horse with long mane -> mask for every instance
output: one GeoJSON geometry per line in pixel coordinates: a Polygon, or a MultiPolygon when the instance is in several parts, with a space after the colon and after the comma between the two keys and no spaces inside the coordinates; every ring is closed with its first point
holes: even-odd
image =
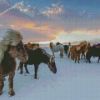
{"type": "Polygon", "coordinates": [[[56,52],[60,51],[60,58],[63,58],[64,46],[62,44],[54,45],[51,41],[50,44],[50,48],[54,56],[54,52],[56,52]]]}
{"type": "Polygon", "coordinates": [[[0,95],[3,93],[4,81],[5,76],[9,75],[9,93],[11,96],[15,94],[14,90],[13,89],[13,80],[15,73],[16,66],[16,62],[15,58],[18,58],[19,60],[24,62],[28,60],[28,56],[26,51],[23,45],[22,38],[23,40],[22,34],[21,36],[20,32],[10,29],[7,29],[7,30],[4,36],[2,41],[0,43],[0,95]]]}
{"type": "Polygon", "coordinates": [[[24,62],[26,63],[20,62],[18,69],[20,69],[20,72],[22,75],[23,71],[23,64],[26,70],[26,73],[30,73],[29,72],[27,68],[27,65],[34,65],[35,72],[34,77],[35,78],[37,78],[37,72],[39,64],[43,63],[47,64],[50,70],[54,73],[58,72],[57,71],[57,70],[54,57],[53,55],[49,55],[45,50],[41,48],[36,48],[38,49],[33,50],[27,47],[25,47],[26,50],[28,54],[29,59],[27,60],[29,61],[24,62]]]}

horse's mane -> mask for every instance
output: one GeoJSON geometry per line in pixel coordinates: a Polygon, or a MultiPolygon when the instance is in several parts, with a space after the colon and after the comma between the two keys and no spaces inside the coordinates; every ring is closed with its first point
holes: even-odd
{"type": "Polygon", "coordinates": [[[7,50],[8,46],[8,45],[15,46],[23,39],[22,34],[21,36],[20,32],[10,29],[7,29],[7,30],[4,35],[3,38],[3,39],[0,43],[0,64],[4,56],[4,52],[7,50]]]}

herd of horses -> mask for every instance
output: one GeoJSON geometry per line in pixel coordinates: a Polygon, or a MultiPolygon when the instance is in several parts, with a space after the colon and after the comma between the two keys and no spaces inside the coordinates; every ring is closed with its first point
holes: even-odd
{"type": "MultiPolygon", "coordinates": [[[[37,78],[37,73],[38,67],[40,63],[44,63],[47,64],[49,69],[54,73],[58,72],[57,71],[56,64],[55,65],[55,60],[54,56],[49,54],[43,49],[38,47],[40,45],[36,44],[37,45],[33,44],[32,47],[29,48],[30,44],[26,45],[27,44],[23,44],[22,40],[23,38],[20,32],[10,29],[7,29],[6,33],[4,35],[3,39],[0,43],[0,96],[3,93],[4,81],[5,76],[9,76],[9,93],[11,96],[15,95],[15,93],[13,87],[13,79],[15,74],[16,64],[16,59],[14,58],[18,58],[20,61],[19,69],[21,69],[24,63],[26,70],[27,74],[28,72],[27,66],[28,64],[30,65],[34,65],[35,71],[34,79],[35,78],[37,78]],[[31,48],[35,48],[34,50],[31,48]]],[[[22,74],[22,69],[21,72],[22,74]]]]}
{"type": "Polygon", "coordinates": [[[100,56],[100,44],[93,44],[93,46],[91,46],[89,42],[84,41],[82,42],[81,43],[77,45],[73,45],[73,47],[69,41],[69,44],[68,45],[64,45],[58,42],[57,42],[55,46],[51,41],[50,44],[50,48],[54,56],[54,52],[56,52],[60,51],[60,57],[63,57],[63,52],[65,52],[68,58],[72,58],[70,59],[75,60],[75,64],[77,61],[79,64],[80,59],[83,59],[83,56],[86,63],[87,62],[91,63],[91,60],[90,60],[92,56],[94,57],[98,57],[98,62],[99,64],[100,56]]]}
{"type": "Polygon", "coordinates": [[[23,72],[23,66],[25,67],[26,73],[30,73],[29,72],[27,68],[27,65],[34,65],[34,78],[37,79],[37,75],[38,67],[41,63],[43,63],[47,64],[49,69],[55,74],[57,73],[57,69],[55,61],[55,57],[54,52],[56,52],[60,51],[60,58],[63,58],[64,52],[66,53],[67,57],[73,59],[71,60],[75,60],[75,64],[77,60],[79,64],[80,58],[80,54],[82,60],[83,55],[86,62],[89,61],[89,63],[91,62],[90,59],[92,56],[95,57],[99,57],[98,59],[98,63],[100,59],[100,44],[95,44],[92,46],[87,42],[86,41],[82,42],[78,45],[76,45],[72,46],[70,42],[69,43],[68,45],[64,45],[58,42],[55,44],[52,42],[50,42],[50,45],[49,45],[52,52],[52,55],[48,54],[44,49],[40,47],[38,43],[31,43],[23,44],[22,40],[23,38],[20,32],[11,29],[7,29],[7,31],[5,33],[3,38],[0,43],[0,96],[3,93],[4,81],[5,76],[9,76],[9,93],[11,96],[15,95],[15,93],[13,87],[13,79],[15,74],[16,66],[16,59],[17,57],[20,61],[18,68],[18,71],[20,68],[20,74],[24,73],[23,72]],[[85,56],[86,53],[86,58],[85,56]]]}

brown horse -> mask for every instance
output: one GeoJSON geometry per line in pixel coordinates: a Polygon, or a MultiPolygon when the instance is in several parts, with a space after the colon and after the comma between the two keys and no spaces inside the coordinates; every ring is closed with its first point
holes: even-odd
{"type": "MultiPolygon", "coordinates": [[[[84,60],[85,58],[85,52],[87,52],[87,49],[85,45],[82,49],[82,53],[81,58],[82,59],[84,55],[84,60]]],[[[87,46],[88,48],[91,47],[90,43],[87,43],[87,46]]]]}
{"type": "Polygon", "coordinates": [[[27,42],[29,43],[25,44],[25,46],[29,47],[29,48],[34,50],[39,47],[39,43],[33,43],[27,42]]]}
{"type": "Polygon", "coordinates": [[[74,45],[76,46],[71,47],[71,59],[73,59],[73,61],[75,57],[75,62],[75,64],[78,58],[78,62],[79,64],[80,56],[80,55],[83,51],[84,49],[84,52],[88,52],[88,46],[87,42],[82,42],[78,45],[74,45]]]}
{"type": "Polygon", "coordinates": [[[0,43],[0,95],[3,93],[4,81],[5,76],[9,75],[9,93],[11,96],[15,94],[14,90],[13,89],[13,79],[15,74],[16,64],[15,58],[18,58],[19,60],[24,62],[28,60],[28,56],[26,51],[23,45],[22,39],[23,39],[21,34],[17,31],[9,29],[8,29],[5,34],[2,41],[0,43]]]}
{"type": "Polygon", "coordinates": [[[20,62],[18,69],[20,69],[20,72],[22,75],[23,71],[23,64],[26,70],[26,73],[30,73],[29,72],[27,68],[27,65],[34,65],[35,72],[34,77],[35,78],[37,78],[37,74],[38,66],[42,63],[44,63],[48,65],[48,67],[50,70],[51,71],[54,73],[58,72],[57,71],[56,65],[55,62],[54,56],[50,55],[42,48],[38,48],[34,50],[30,49],[27,47],[25,47],[26,50],[28,54],[29,59],[27,59],[29,60],[23,63],[24,62],[20,62]]]}

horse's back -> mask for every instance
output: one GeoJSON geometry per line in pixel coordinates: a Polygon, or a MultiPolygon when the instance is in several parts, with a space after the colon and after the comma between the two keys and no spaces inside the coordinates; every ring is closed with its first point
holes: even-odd
{"type": "Polygon", "coordinates": [[[64,46],[61,44],[57,45],[54,45],[52,51],[56,52],[61,51],[65,50],[64,49],[64,46]]]}
{"type": "Polygon", "coordinates": [[[35,64],[40,62],[42,58],[42,52],[43,52],[41,48],[38,48],[34,50],[29,50],[29,48],[27,52],[29,57],[28,61],[25,63],[30,64],[35,64]]]}

